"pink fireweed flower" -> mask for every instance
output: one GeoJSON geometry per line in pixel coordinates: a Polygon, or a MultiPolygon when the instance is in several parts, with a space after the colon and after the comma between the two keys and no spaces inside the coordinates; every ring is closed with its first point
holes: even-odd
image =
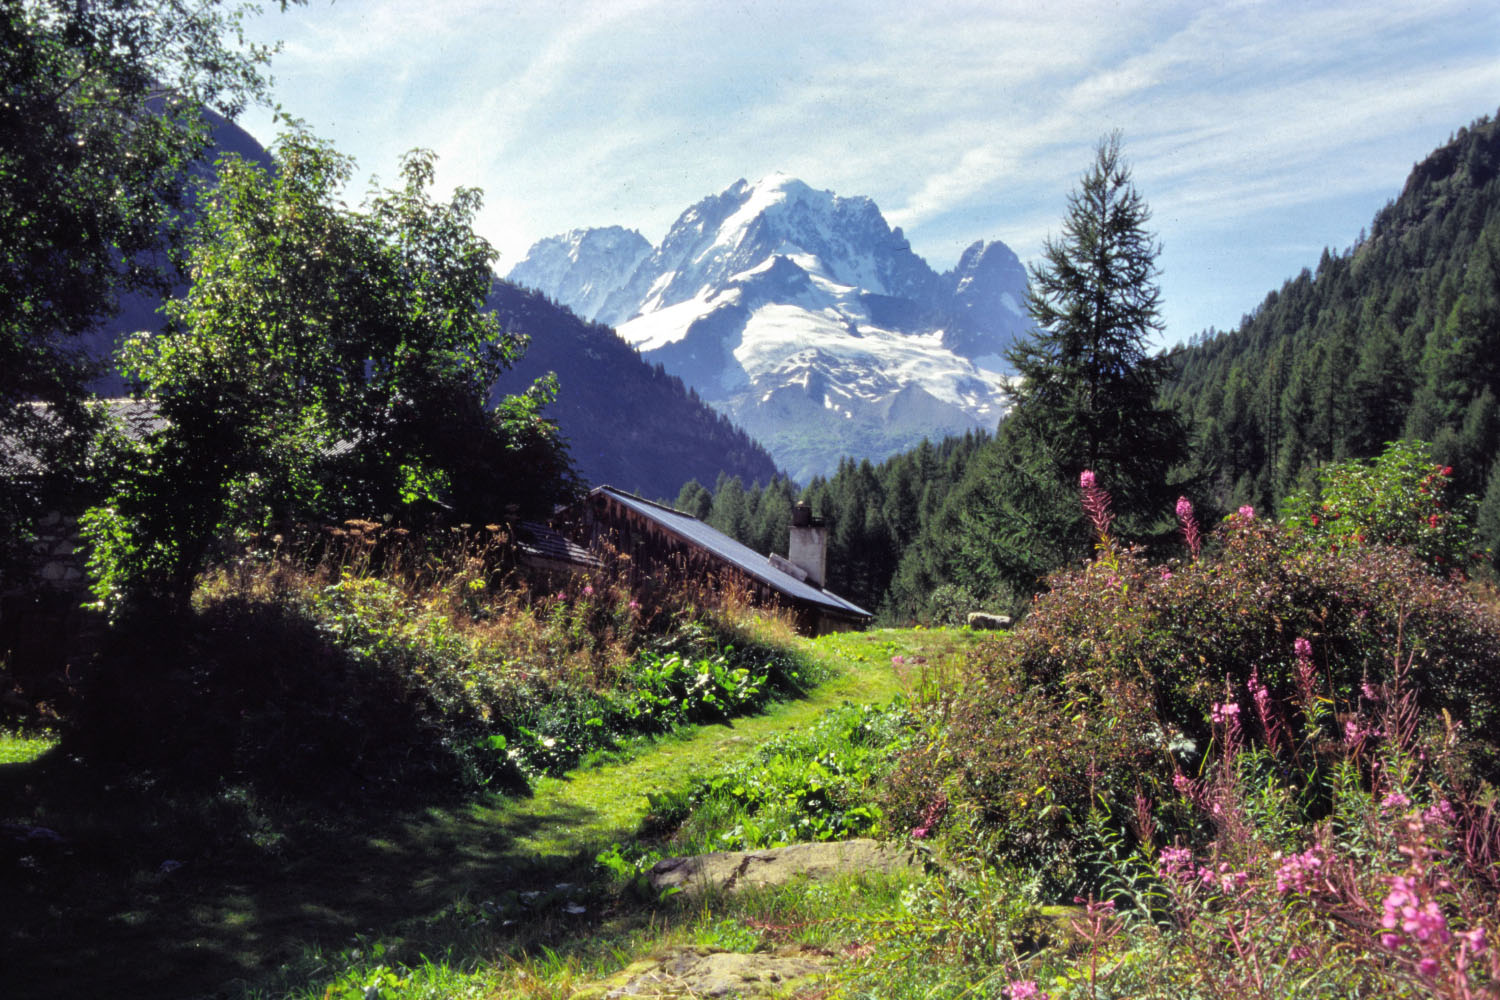
{"type": "Polygon", "coordinates": [[[1252,505],[1243,505],[1238,510],[1238,515],[1245,520],[1254,520],[1255,516],[1255,511],[1252,505]]]}
{"type": "Polygon", "coordinates": [[[1440,799],[1422,813],[1423,820],[1430,824],[1439,824],[1452,826],[1456,819],[1456,813],[1450,802],[1446,799],[1440,799]]]}
{"type": "Polygon", "coordinates": [[[1268,687],[1258,678],[1258,668],[1252,668],[1252,672],[1247,682],[1247,688],[1263,720],[1267,720],[1270,701],[1270,695],[1268,687]]]}
{"type": "Polygon", "coordinates": [[[1250,878],[1247,872],[1235,870],[1226,862],[1222,862],[1216,870],[1205,867],[1199,868],[1199,878],[1206,885],[1217,887],[1222,892],[1228,894],[1244,887],[1250,878]]]}
{"type": "Polygon", "coordinates": [[[1436,978],[1440,968],[1436,959],[1428,957],[1422,959],[1418,962],[1417,969],[1419,974],[1426,978],[1436,978]]]}
{"type": "Polygon", "coordinates": [[[1164,582],[1171,580],[1173,575],[1169,569],[1164,565],[1160,570],[1160,579],[1164,582]]]}
{"type": "Polygon", "coordinates": [[[1382,947],[1391,951],[1395,951],[1399,949],[1403,942],[1401,935],[1388,932],[1380,935],[1379,940],[1382,947]]]}
{"type": "MultiPolygon", "coordinates": [[[[1381,926],[1388,931],[1400,930],[1415,940],[1424,943],[1446,944],[1452,936],[1440,907],[1435,901],[1422,902],[1415,891],[1415,879],[1403,876],[1394,876],[1390,878],[1391,889],[1383,901],[1381,926]]],[[[1386,936],[1382,934],[1382,945],[1386,945],[1386,936]]]]}
{"type": "Polygon", "coordinates": [[[1410,804],[1410,799],[1404,794],[1398,791],[1392,791],[1385,796],[1380,803],[1383,810],[1394,810],[1404,808],[1410,804]]]}
{"type": "Polygon", "coordinates": [[[1191,554],[1196,559],[1199,555],[1201,544],[1201,536],[1199,528],[1191,502],[1184,496],[1179,496],[1176,505],[1175,512],[1191,554]]]}
{"type": "Polygon", "coordinates": [[[1211,714],[1212,721],[1216,724],[1229,726],[1238,724],[1239,708],[1238,704],[1233,702],[1221,703],[1215,702],[1212,707],[1211,714]]]}
{"type": "Polygon", "coordinates": [[[1300,660],[1312,657],[1312,649],[1310,641],[1303,637],[1298,637],[1294,642],[1294,653],[1300,660]]]}
{"type": "Polygon", "coordinates": [[[566,599],[566,593],[563,591],[559,591],[556,595],[556,599],[560,601],[566,599]]]}
{"type": "Polygon", "coordinates": [[[640,606],[639,602],[635,600],[631,600],[628,605],[628,610],[635,611],[639,610],[640,606]]]}
{"type": "Polygon", "coordinates": [[[1306,894],[1316,887],[1324,862],[1319,848],[1315,847],[1304,852],[1291,855],[1281,859],[1276,875],[1276,889],[1279,894],[1298,893],[1306,894]]]}
{"type": "Polygon", "coordinates": [[[1377,689],[1366,680],[1361,686],[1361,694],[1366,700],[1377,703],[1383,700],[1379,690],[1377,689]]]}
{"type": "Polygon", "coordinates": [[[1293,963],[1302,961],[1311,956],[1311,950],[1307,947],[1298,945],[1290,948],[1287,953],[1287,957],[1288,961],[1293,963]]]}
{"type": "Polygon", "coordinates": [[[1049,994],[1041,991],[1034,981],[1027,980],[1025,981],[1013,981],[1008,985],[1006,993],[1010,1000],[1050,1000],[1049,994]]]}
{"type": "Polygon", "coordinates": [[[1486,929],[1481,925],[1459,935],[1470,952],[1475,955],[1483,954],[1487,950],[1486,929]]]}
{"type": "Polygon", "coordinates": [[[586,596],[592,596],[594,592],[594,588],[590,585],[586,585],[583,590],[583,594],[586,596]]]}
{"type": "Polygon", "coordinates": [[[1113,515],[1110,510],[1111,499],[1108,492],[1098,487],[1095,475],[1092,470],[1085,469],[1080,475],[1079,481],[1083,506],[1098,535],[1103,538],[1107,535],[1113,519],[1113,515]]]}
{"type": "Polygon", "coordinates": [[[1195,876],[1195,866],[1191,849],[1180,847],[1167,847],[1162,849],[1159,855],[1159,867],[1162,874],[1180,882],[1191,882],[1195,876]]]}

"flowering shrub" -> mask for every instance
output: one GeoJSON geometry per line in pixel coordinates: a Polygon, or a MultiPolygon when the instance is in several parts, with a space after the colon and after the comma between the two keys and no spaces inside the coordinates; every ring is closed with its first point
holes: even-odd
{"type": "MultiPolygon", "coordinates": [[[[1046,873],[1057,892],[1089,882],[1091,844],[1080,833],[1091,810],[1127,817],[1136,794],[1164,802],[1203,768],[1212,741],[1234,740],[1267,752],[1269,764],[1313,771],[1328,765],[1328,746],[1372,747],[1380,739],[1358,710],[1392,677],[1391,649],[1401,649],[1411,665],[1406,686],[1431,738],[1451,739],[1454,764],[1489,778],[1497,777],[1495,746],[1500,743],[1500,624],[1460,589],[1434,576],[1402,550],[1381,546],[1336,551],[1305,546],[1301,536],[1245,509],[1223,521],[1216,544],[1196,560],[1155,566],[1101,534],[1101,556],[1081,569],[1058,573],[1008,641],[983,645],[970,657],[964,690],[951,709],[948,736],[917,747],[892,780],[889,807],[918,824],[918,808],[945,781],[955,808],[969,809],[994,836],[996,857],[1046,873]],[[1277,707],[1290,701],[1306,706],[1293,718],[1277,707]],[[1455,723],[1443,736],[1434,728],[1442,717],[1455,723]]],[[[1107,528],[1107,494],[1087,478],[1079,485],[1092,520],[1107,528]]],[[[1310,821],[1328,807],[1326,793],[1303,797],[1288,822],[1310,821]]],[[[1165,830],[1188,830],[1195,821],[1180,808],[1159,818],[1165,830]]]]}
{"type": "Polygon", "coordinates": [[[1373,545],[1402,547],[1436,574],[1463,573],[1484,554],[1476,551],[1476,536],[1472,526],[1476,498],[1450,496],[1453,469],[1431,463],[1421,442],[1398,441],[1389,444],[1385,452],[1368,463],[1355,460],[1336,463],[1320,470],[1317,488],[1292,495],[1283,502],[1284,523],[1317,546],[1334,552],[1373,545]]]}

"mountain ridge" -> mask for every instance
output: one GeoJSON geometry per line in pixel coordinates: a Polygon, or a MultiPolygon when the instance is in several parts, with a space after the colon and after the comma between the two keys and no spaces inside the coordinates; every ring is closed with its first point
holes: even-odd
{"type": "Polygon", "coordinates": [[[878,460],[926,439],[993,428],[1005,409],[1005,349],[1031,325],[1025,313],[1026,273],[1013,252],[997,241],[971,244],[954,268],[940,274],[913,252],[900,227],[891,228],[871,198],[840,196],[780,173],[751,184],[743,179],[683,210],[662,241],[623,278],[625,254],[597,255],[590,248],[606,230],[579,229],[538,242],[508,274],[593,321],[610,324],[649,361],[660,363],[764,443],[778,462],[800,481],[831,472],[844,455],[878,460]],[[600,300],[600,288],[613,280],[617,285],[600,300]],[[895,405],[897,394],[922,405],[895,405]]]}

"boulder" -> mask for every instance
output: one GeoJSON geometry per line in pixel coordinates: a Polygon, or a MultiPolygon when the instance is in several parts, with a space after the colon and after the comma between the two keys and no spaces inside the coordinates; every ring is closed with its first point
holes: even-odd
{"type": "Polygon", "coordinates": [[[738,953],[709,948],[691,946],[675,949],[662,956],[632,963],[628,968],[604,981],[575,991],[570,1000],[625,1000],[629,998],[745,998],[785,996],[793,991],[813,985],[827,969],[828,954],[794,945],[774,952],[738,953]]]}
{"type": "Polygon", "coordinates": [[[967,615],[967,627],[974,630],[1002,630],[1011,628],[1013,622],[1011,616],[979,612],[973,612],[967,615]]]}
{"type": "Polygon", "coordinates": [[[891,873],[918,865],[914,851],[864,839],[840,842],[806,843],[768,849],[734,852],[717,852],[695,856],[663,859],[654,865],[648,875],[651,886],[658,893],[673,889],[693,894],[708,890],[731,893],[743,888],[780,885],[798,876],[820,881],[848,873],[871,872],[891,873]]]}

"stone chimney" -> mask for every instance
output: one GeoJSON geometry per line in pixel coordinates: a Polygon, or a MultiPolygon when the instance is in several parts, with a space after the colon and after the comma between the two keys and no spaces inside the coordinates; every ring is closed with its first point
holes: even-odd
{"type": "Polygon", "coordinates": [[[809,582],[821,589],[826,583],[828,529],[822,518],[814,517],[810,506],[805,502],[798,502],[793,509],[790,530],[789,561],[804,571],[809,582]]]}

